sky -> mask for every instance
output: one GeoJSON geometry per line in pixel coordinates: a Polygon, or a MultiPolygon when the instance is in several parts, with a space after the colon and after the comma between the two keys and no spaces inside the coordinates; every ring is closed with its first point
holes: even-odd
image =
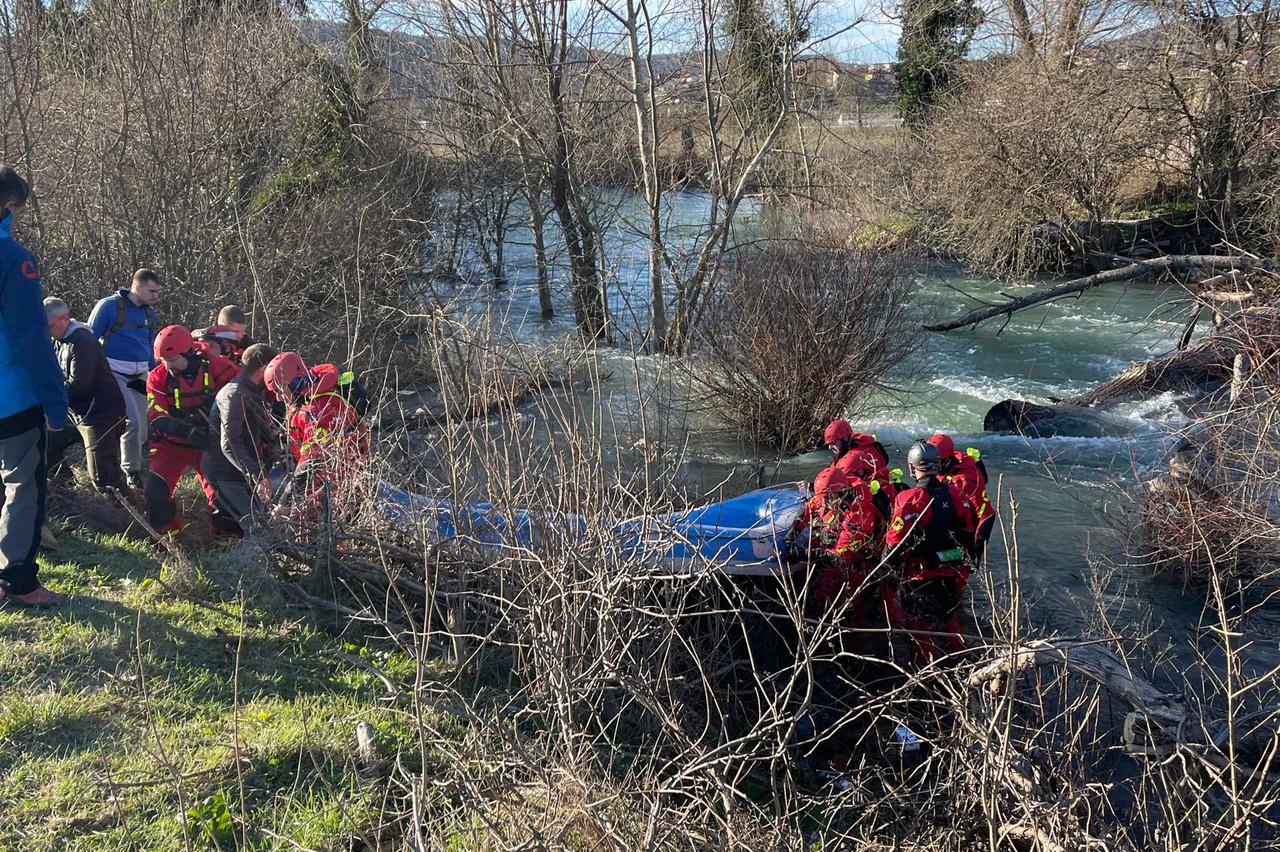
{"type": "Polygon", "coordinates": [[[830,39],[819,46],[819,50],[850,62],[886,62],[894,60],[900,29],[896,16],[896,4],[863,3],[858,0],[833,0],[823,7],[819,13],[814,35],[819,38],[830,35],[830,39]]]}
{"type": "MultiPolygon", "coordinates": [[[[900,28],[896,20],[897,0],[801,0],[802,5],[814,4],[815,8],[812,32],[813,50],[849,62],[886,62],[894,60],[900,28]]],[[[691,4],[688,0],[648,0],[649,10],[658,24],[658,51],[678,51],[690,48],[691,4]]],[[[596,13],[593,17],[599,22],[608,22],[608,15],[600,11],[605,8],[624,7],[624,0],[570,0],[571,15],[596,13]]],[[[339,20],[342,13],[335,0],[311,0],[309,6],[312,15],[320,19],[339,20]]],[[[383,9],[425,10],[440,0],[408,0],[402,4],[389,3],[383,9]]],[[[390,13],[378,16],[377,25],[390,30],[414,29],[390,13]]]]}

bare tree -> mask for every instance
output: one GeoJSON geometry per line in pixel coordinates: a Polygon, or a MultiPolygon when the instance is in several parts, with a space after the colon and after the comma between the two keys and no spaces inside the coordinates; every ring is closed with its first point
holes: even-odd
{"type": "Polygon", "coordinates": [[[1257,233],[1253,223],[1260,206],[1271,201],[1267,181],[1280,164],[1274,140],[1280,124],[1280,104],[1276,96],[1276,80],[1280,73],[1280,12],[1269,2],[1258,4],[1241,2],[1158,0],[1150,6],[1156,23],[1156,43],[1130,53],[1131,61],[1141,64],[1162,87],[1163,105],[1180,137],[1167,152],[1166,167],[1183,173],[1193,188],[1200,213],[1233,245],[1247,244],[1257,233]]]}
{"type": "Polygon", "coordinates": [[[600,59],[594,55],[590,36],[594,23],[565,1],[504,3],[476,0],[423,11],[411,22],[430,38],[439,36],[443,49],[436,61],[454,83],[444,98],[468,103],[477,119],[470,127],[482,137],[456,127],[445,128],[440,143],[456,151],[474,151],[477,142],[499,136],[521,170],[519,182],[527,202],[539,260],[540,301],[545,315],[551,310],[546,254],[543,199],[547,200],[567,250],[574,315],[580,333],[587,341],[608,341],[610,333],[593,200],[591,137],[617,108],[602,96],[597,78],[600,59]]]}
{"type": "Polygon", "coordinates": [[[1132,100],[1111,101],[1110,94],[1124,87],[1134,93],[1145,85],[1140,75],[1101,67],[1067,72],[1014,61],[997,70],[975,69],[967,89],[927,131],[915,176],[917,198],[933,237],[985,271],[1014,276],[1045,268],[1057,269],[1092,250],[1104,250],[1104,222],[1115,215],[1121,203],[1121,187],[1136,171],[1150,167],[1167,136],[1166,126],[1132,100]]]}

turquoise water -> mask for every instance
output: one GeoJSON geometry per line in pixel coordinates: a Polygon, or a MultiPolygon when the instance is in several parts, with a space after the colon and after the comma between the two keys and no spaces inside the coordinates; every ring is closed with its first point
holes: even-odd
{"type": "MultiPolygon", "coordinates": [[[[1012,522],[1016,503],[1018,571],[1028,615],[1039,628],[1067,635],[1088,632],[1095,619],[1095,586],[1112,622],[1134,627],[1152,621],[1158,643],[1182,644],[1201,620],[1203,596],[1162,578],[1152,578],[1125,557],[1124,536],[1139,523],[1132,489],[1162,466],[1175,432],[1186,422],[1179,399],[1168,394],[1110,410],[1104,437],[1058,437],[1039,439],[982,433],[982,417],[991,405],[1009,397],[1041,402],[1075,393],[1110,377],[1129,364],[1171,349],[1183,326],[1182,292],[1175,287],[1136,283],[1099,289],[1079,297],[1015,314],[1005,326],[997,320],[967,331],[924,333],[922,356],[893,378],[901,393],[877,396],[867,410],[841,413],[880,437],[900,462],[912,440],[941,430],[954,434],[958,445],[980,447],[992,476],[1006,523],[1012,522]],[[1095,563],[1110,565],[1106,582],[1095,582],[1095,563]]],[[[647,322],[646,253],[637,203],[618,195],[614,221],[604,240],[611,277],[608,293],[619,345],[594,354],[606,379],[588,402],[600,408],[604,431],[623,444],[647,436],[638,414],[643,397],[651,410],[669,401],[668,424],[689,434],[681,472],[687,484],[709,497],[729,496],[759,484],[811,478],[827,461],[821,452],[784,460],[762,458],[727,438],[713,414],[688,401],[682,365],[671,359],[634,353],[631,345],[647,322]]],[[[453,311],[480,316],[519,340],[557,345],[573,338],[572,314],[564,287],[556,288],[557,317],[544,323],[539,316],[531,249],[517,232],[508,249],[510,286],[497,290],[461,284],[440,293],[453,311]]],[[[1011,285],[968,274],[953,266],[920,264],[906,270],[919,284],[915,303],[921,320],[959,314],[975,304],[965,293],[987,301],[1031,289],[1034,285],[1011,285]]],[[[669,212],[689,243],[689,223],[706,216],[706,197],[686,193],[672,200],[669,212]]],[[[1004,532],[996,532],[987,579],[1002,588],[1011,572],[1004,532]]],[[[739,236],[760,228],[760,212],[750,207],[738,221],[739,236]]],[[[980,591],[974,606],[984,607],[980,591]]]]}

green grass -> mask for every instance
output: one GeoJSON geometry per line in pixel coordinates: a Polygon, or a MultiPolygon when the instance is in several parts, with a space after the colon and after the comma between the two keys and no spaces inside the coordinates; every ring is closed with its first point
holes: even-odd
{"type": "Polygon", "coordinates": [[[853,235],[853,246],[866,249],[895,244],[911,238],[920,224],[908,216],[897,214],[864,225],[853,235]]]}
{"type": "MultiPolygon", "coordinates": [[[[376,849],[387,792],[379,783],[362,780],[354,767],[355,726],[360,719],[372,722],[381,732],[384,757],[415,741],[407,716],[379,701],[385,689],[374,675],[338,656],[364,646],[363,639],[333,636],[307,624],[307,613],[264,609],[246,601],[243,622],[236,592],[222,588],[216,611],[170,595],[155,580],[162,567],[147,543],[82,529],[61,532],[62,548],[41,557],[43,582],[73,596],[67,605],[44,614],[0,606],[0,850],[341,849],[376,849]]],[[[380,650],[375,656],[397,679],[413,673],[410,661],[380,650]]],[[[204,555],[211,576],[217,573],[219,550],[204,555]]]]}

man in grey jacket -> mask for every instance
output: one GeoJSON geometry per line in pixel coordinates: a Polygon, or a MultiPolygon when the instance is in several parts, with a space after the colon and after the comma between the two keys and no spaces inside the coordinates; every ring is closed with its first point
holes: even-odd
{"type": "Polygon", "coordinates": [[[279,352],[263,344],[255,344],[244,350],[241,374],[218,392],[208,420],[210,441],[203,453],[201,465],[205,477],[214,486],[219,506],[235,520],[244,532],[251,532],[260,524],[271,498],[271,486],[268,474],[271,462],[280,454],[280,428],[272,416],[265,395],[264,373],[266,366],[279,352]]]}

